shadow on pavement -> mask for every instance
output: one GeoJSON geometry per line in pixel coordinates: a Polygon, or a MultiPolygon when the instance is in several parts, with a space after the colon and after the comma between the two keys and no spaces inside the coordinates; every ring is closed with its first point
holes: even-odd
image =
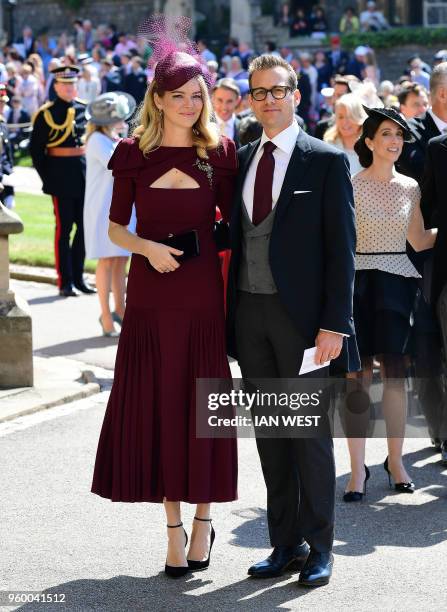
{"type": "MultiPolygon", "coordinates": [[[[387,475],[381,465],[370,467],[371,477],[368,483],[367,495],[361,503],[346,503],[342,501],[343,492],[349,476],[345,475],[337,477],[336,518],[335,539],[343,543],[334,545],[334,553],[349,556],[360,556],[373,553],[381,546],[424,548],[439,544],[447,539],[446,520],[447,476],[440,474],[442,467],[438,462],[415,468],[413,464],[434,455],[430,448],[404,455],[404,462],[418,489],[423,489],[432,496],[431,500],[416,504],[409,503],[411,494],[399,493],[389,488],[387,475]]],[[[265,508],[254,507],[236,511],[235,515],[247,519],[232,532],[235,538],[229,544],[246,548],[269,548],[267,518],[265,508]]]]}
{"type": "Polygon", "coordinates": [[[296,580],[280,585],[280,581],[288,580],[288,574],[283,578],[256,580],[245,577],[239,581],[206,593],[194,592],[213,582],[204,576],[199,577],[199,573],[190,574],[185,577],[173,580],[164,575],[161,571],[158,575],[146,578],[127,576],[117,576],[107,580],[79,580],[55,586],[42,592],[65,594],[65,603],[49,604],[28,603],[16,609],[21,611],[52,610],[57,606],[57,610],[103,610],[108,612],[122,610],[138,611],[143,610],[166,610],[172,611],[199,610],[213,610],[226,611],[241,610],[270,612],[275,609],[291,609],[282,607],[287,602],[305,597],[310,591],[298,586],[296,580]]]}
{"type": "Polygon", "coordinates": [[[36,352],[37,355],[48,356],[61,356],[68,357],[68,356],[82,353],[86,350],[91,349],[99,349],[111,346],[117,346],[119,338],[117,337],[113,338],[111,337],[95,336],[88,338],[83,338],[49,346],[39,348],[36,352]]]}
{"type": "Polygon", "coordinates": [[[35,305],[41,304],[52,303],[58,301],[62,301],[68,299],[68,298],[56,294],[54,295],[49,295],[33,298],[27,300],[28,304],[35,305]]]}
{"type": "Polygon", "coordinates": [[[387,475],[382,465],[370,466],[371,477],[368,483],[367,495],[361,503],[344,503],[341,498],[348,479],[346,475],[337,478],[336,530],[335,539],[344,543],[334,546],[334,552],[341,555],[358,556],[370,554],[381,546],[396,547],[425,548],[436,545],[447,539],[446,521],[447,477],[440,473],[443,469],[439,462],[429,464],[419,467],[414,467],[415,463],[433,456],[433,451],[428,448],[404,455],[404,463],[417,488],[415,494],[398,493],[389,488],[387,475]],[[425,495],[429,494],[431,499],[422,503],[410,503],[418,498],[411,498],[423,488],[425,495]]]}

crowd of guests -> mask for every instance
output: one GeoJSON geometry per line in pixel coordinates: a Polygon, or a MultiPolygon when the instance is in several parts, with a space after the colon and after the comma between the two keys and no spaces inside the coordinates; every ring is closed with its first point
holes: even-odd
{"type": "MultiPolygon", "coordinates": [[[[276,21],[278,25],[288,28],[291,37],[304,36],[309,36],[314,39],[323,38],[327,35],[330,30],[324,8],[317,4],[313,5],[309,12],[303,7],[297,5],[292,12],[289,3],[286,2],[281,5],[280,13],[276,21]]],[[[366,3],[365,10],[358,15],[355,7],[347,7],[344,12],[338,25],[338,32],[346,34],[361,32],[375,32],[388,29],[390,27],[382,11],[378,10],[377,3],[371,0],[366,3]]]]}

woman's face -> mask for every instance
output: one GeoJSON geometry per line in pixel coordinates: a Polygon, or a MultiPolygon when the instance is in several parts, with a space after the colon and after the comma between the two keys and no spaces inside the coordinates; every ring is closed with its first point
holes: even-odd
{"type": "Polygon", "coordinates": [[[404,131],[397,123],[391,120],[384,120],[379,126],[375,134],[373,139],[366,138],[365,141],[368,147],[372,150],[374,159],[379,158],[395,163],[397,161],[401,154],[404,142],[404,131]]]}
{"type": "Polygon", "coordinates": [[[158,109],[163,111],[164,121],[178,127],[192,128],[199,118],[204,104],[202,92],[199,82],[197,78],[193,78],[176,90],[172,91],[168,91],[161,97],[155,94],[154,98],[158,109]]]}
{"type": "Polygon", "coordinates": [[[361,128],[353,119],[347,107],[341,105],[337,105],[335,112],[335,119],[337,128],[340,135],[342,139],[349,138],[353,137],[355,135],[359,136],[360,134],[361,128]]]}

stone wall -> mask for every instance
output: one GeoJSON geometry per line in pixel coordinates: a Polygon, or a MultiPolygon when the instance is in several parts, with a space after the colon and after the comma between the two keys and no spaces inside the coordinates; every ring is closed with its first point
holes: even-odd
{"type": "MultiPolygon", "coordinates": [[[[23,25],[31,25],[36,34],[44,28],[49,28],[53,32],[59,32],[70,29],[72,20],[78,17],[91,19],[94,24],[107,23],[113,23],[120,29],[130,32],[136,32],[136,28],[143,18],[147,17],[153,12],[154,0],[87,0],[79,10],[70,10],[64,2],[56,2],[52,0],[20,0],[14,10],[14,21],[16,34],[20,33],[23,25]]],[[[6,18],[5,27],[9,23],[6,18]]]]}

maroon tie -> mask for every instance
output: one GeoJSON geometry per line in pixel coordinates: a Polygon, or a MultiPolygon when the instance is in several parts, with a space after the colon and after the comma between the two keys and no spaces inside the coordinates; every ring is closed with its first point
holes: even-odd
{"type": "Polygon", "coordinates": [[[273,178],[275,163],[273,152],[277,147],[272,141],[266,141],[263,147],[263,153],[260,159],[257,167],[254,187],[253,204],[253,211],[252,220],[254,225],[261,223],[270,213],[272,209],[272,194],[273,178]]]}

